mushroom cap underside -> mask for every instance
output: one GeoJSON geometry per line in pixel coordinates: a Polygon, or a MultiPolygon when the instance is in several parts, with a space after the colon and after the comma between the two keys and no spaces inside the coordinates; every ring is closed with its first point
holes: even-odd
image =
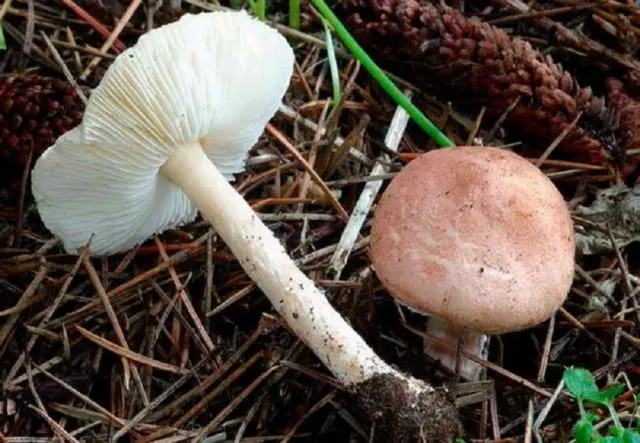
{"type": "Polygon", "coordinates": [[[289,84],[294,62],[293,50],[281,34],[243,11],[219,11],[184,15],[178,21],[152,30],[140,37],[136,45],[126,50],[114,60],[101,82],[90,96],[81,125],[60,137],[38,160],[32,174],[32,188],[41,218],[49,230],[60,237],[67,251],[75,252],[91,238],[91,255],[102,255],[128,250],[154,234],[194,221],[197,211],[184,192],[159,173],[160,167],[183,145],[198,143],[227,180],[243,170],[247,154],[277,110],[289,84]]]}

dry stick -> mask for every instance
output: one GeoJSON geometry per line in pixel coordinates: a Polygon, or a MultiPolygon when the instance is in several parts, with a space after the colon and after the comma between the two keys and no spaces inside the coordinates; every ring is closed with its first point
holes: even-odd
{"type": "MultiPolygon", "coordinates": [[[[54,70],[59,70],[59,66],[48,58],[48,57],[42,50],[35,46],[32,49],[33,53],[39,57],[42,64],[54,70]]],[[[25,39],[24,35],[14,26],[7,22],[2,22],[3,29],[16,40],[20,43],[24,43],[25,39]]]]}
{"type": "MultiPolygon", "coordinates": [[[[318,129],[314,134],[312,141],[313,143],[309,153],[309,158],[308,163],[312,169],[316,166],[316,162],[318,151],[318,143],[321,137],[320,129],[326,129],[326,119],[330,103],[328,100],[320,113],[318,129]]],[[[302,199],[306,199],[309,189],[311,186],[311,177],[308,171],[305,171],[302,180],[298,197],[302,199]]],[[[297,211],[299,212],[303,212],[304,203],[299,203],[297,211]]]]}
{"type": "MultiPolygon", "coordinates": [[[[72,0],[62,0],[63,4],[69,8],[75,13],[83,20],[95,29],[98,33],[104,37],[109,38],[110,33],[106,27],[105,27],[84,9],[78,5],[72,0]]],[[[120,40],[116,40],[114,45],[118,51],[123,51],[126,47],[120,40]]]]}
{"type": "Polygon", "coordinates": [[[278,362],[282,368],[291,369],[300,373],[304,374],[318,382],[332,386],[336,389],[344,391],[345,387],[334,377],[329,376],[322,373],[301,365],[289,360],[284,359],[278,362]]]}
{"type": "Polygon", "coordinates": [[[189,372],[172,365],[153,359],[132,351],[127,348],[122,347],[95,334],[85,329],[78,325],[74,326],[81,334],[101,347],[111,351],[120,356],[163,371],[184,375],[189,372]]]}
{"type": "MultiPolygon", "coordinates": [[[[173,311],[178,312],[174,307],[179,297],[179,292],[178,290],[172,299],[166,294],[155,280],[151,280],[150,284],[165,302],[166,306],[163,313],[158,320],[151,337],[149,345],[149,349],[154,349],[158,339],[159,339],[162,332],[166,330],[165,327],[166,320],[173,311]]],[[[177,346],[172,336],[167,331],[167,335],[170,340],[172,346],[177,346]]],[[[181,316],[177,315],[175,316],[179,317],[181,316]]]]}
{"type": "Polygon", "coordinates": [[[61,56],[46,34],[41,30],[41,35],[47,46],[51,52],[55,60],[61,68],[64,75],[68,82],[73,86],[76,93],[86,107],[88,101],[83,91],[73,77],[69,69],[61,56]]]}
{"type": "MultiPolygon", "coordinates": [[[[87,254],[83,254],[82,260],[90,280],[97,292],[104,306],[108,318],[113,328],[117,338],[120,343],[124,348],[129,349],[126,339],[117,319],[117,317],[98,275],[87,254]]],[[[136,366],[130,364],[125,357],[120,357],[123,364],[125,389],[129,390],[130,386],[131,372],[133,372],[133,376],[142,400],[145,405],[149,403],[142,381],[136,366]]]]}
{"type": "Polygon", "coordinates": [[[506,119],[513,110],[519,103],[522,96],[518,95],[511,103],[508,107],[500,116],[494,123],[490,130],[486,134],[486,138],[487,142],[491,143],[495,136],[497,132],[503,124],[506,119]]]}
{"type": "Polygon", "coordinates": [[[259,360],[265,357],[266,352],[261,350],[257,352],[235,370],[209,393],[205,396],[188,411],[173,424],[173,427],[178,429],[184,426],[188,421],[202,413],[205,408],[205,406],[218,396],[259,360]]]}
{"type": "MultiPolygon", "coordinates": [[[[18,385],[28,380],[28,376],[26,373],[16,378],[10,383],[5,383],[3,387],[8,391],[12,391],[18,389],[18,385]]],[[[49,369],[64,362],[64,357],[58,356],[47,361],[39,366],[42,368],[49,369]]],[[[41,373],[39,369],[31,372],[35,374],[41,373]]]]}
{"type": "Polygon", "coordinates": [[[531,440],[532,432],[533,421],[534,409],[533,402],[530,398],[528,401],[527,416],[524,435],[524,443],[532,443],[532,438],[531,440]]]}
{"type": "Polygon", "coordinates": [[[75,443],[79,443],[73,436],[69,435],[63,427],[57,423],[49,416],[43,403],[35,387],[33,380],[33,376],[30,364],[25,364],[25,369],[29,388],[33,397],[38,405],[38,407],[29,404],[28,407],[36,412],[41,418],[47,422],[56,435],[75,443]]]}
{"type": "MultiPolygon", "coordinates": [[[[75,37],[70,27],[67,25],[65,28],[65,33],[67,37],[69,46],[71,46],[73,57],[77,72],[80,72],[82,69],[82,62],[75,37]]],[[[50,39],[51,43],[54,43],[53,39],[50,39]]]]}
{"type": "Polygon", "coordinates": [[[615,252],[619,267],[620,267],[621,278],[623,285],[623,291],[626,299],[630,299],[632,302],[636,311],[636,317],[640,322],[640,311],[637,310],[640,308],[636,297],[634,297],[627,265],[625,262],[611,229],[607,227],[607,234],[611,242],[613,248],[615,252]]]}
{"type": "Polygon", "coordinates": [[[27,188],[29,180],[30,167],[33,161],[34,147],[34,143],[31,139],[30,144],[29,153],[24,165],[20,185],[20,194],[18,204],[16,225],[14,231],[14,235],[11,242],[14,247],[20,247],[20,243],[23,230],[25,201],[27,193],[27,188]]]}
{"type": "MultiPolygon", "coordinates": [[[[332,244],[308,254],[306,256],[296,259],[295,262],[298,265],[307,265],[313,263],[322,259],[332,254],[337,248],[337,244],[332,244]]],[[[359,250],[368,245],[370,240],[370,236],[368,236],[363,239],[359,241],[357,241],[353,249],[354,250],[359,250]]]]}
{"type": "MultiPolygon", "coordinates": [[[[19,299],[14,308],[18,308],[29,305],[38,288],[48,272],[47,266],[41,265],[39,271],[19,299]]],[[[4,347],[4,342],[9,336],[12,329],[19,317],[22,309],[18,309],[16,313],[11,314],[0,327],[0,348],[4,347]]]]}
{"type": "Polygon", "coordinates": [[[554,312],[551,317],[549,322],[546,336],[542,354],[537,378],[537,382],[540,383],[544,382],[548,365],[550,352],[551,351],[553,334],[555,329],[556,312],[554,312]]]}
{"type": "MultiPolygon", "coordinates": [[[[121,18],[100,49],[100,53],[106,53],[110,49],[132,17],[142,2],[142,0],[133,0],[130,4],[121,18]]],[[[92,59],[83,72],[80,77],[84,81],[95,67],[99,64],[102,59],[102,56],[97,56],[92,59]]]]}
{"type": "Polygon", "coordinates": [[[487,20],[487,23],[495,26],[500,25],[517,22],[520,22],[524,20],[542,17],[551,17],[549,16],[564,14],[568,12],[577,12],[584,9],[592,9],[598,6],[599,3],[591,3],[587,4],[568,6],[527,13],[516,14],[490,20],[487,20]]]}
{"type": "Polygon", "coordinates": [[[333,391],[325,396],[308,410],[292,427],[280,443],[288,443],[295,434],[298,428],[310,417],[324,406],[332,401],[336,395],[336,391],[333,391]]]}
{"type": "MultiPolygon", "coordinates": [[[[70,42],[62,41],[58,39],[53,38],[49,38],[50,42],[55,46],[71,50],[78,53],[82,52],[89,55],[100,56],[105,59],[110,60],[114,60],[116,56],[109,54],[101,54],[99,50],[87,45],[85,46],[78,46],[74,40],[72,40],[71,33],[70,38],[70,42]]],[[[43,40],[41,36],[34,35],[34,39],[38,41],[43,40]]]]}
{"type": "MultiPolygon", "coordinates": [[[[544,382],[545,377],[552,345],[552,340],[555,324],[556,312],[554,312],[551,317],[548,327],[542,355],[540,360],[540,364],[537,379],[536,381],[540,384],[544,382]]],[[[529,442],[531,438],[531,434],[535,436],[538,443],[542,443],[538,434],[539,424],[542,420],[539,415],[538,420],[540,421],[532,422],[534,410],[534,395],[531,395],[529,399],[529,406],[527,418],[527,429],[525,437],[529,442]]]]}
{"type": "Polygon", "coordinates": [[[244,440],[243,438],[246,431],[249,425],[259,411],[263,408],[265,401],[270,397],[267,386],[259,396],[252,404],[247,412],[244,416],[242,421],[236,432],[236,435],[231,443],[239,443],[247,441],[248,439],[244,440]]]}
{"type": "MultiPolygon", "coordinates": [[[[120,430],[114,434],[111,441],[115,443],[123,436],[132,429],[146,417],[154,409],[186,383],[196,372],[200,370],[205,363],[209,362],[209,358],[205,357],[193,367],[190,373],[186,374],[170,386],[130,420],[128,423],[124,424],[120,430]]],[[[140,439],[140,437],[136,437],[136,441],[140,439]]]]}
{"type": "Polygon", "coordinates": [[[569,133],[575,126],[579,120],[583,113],[583,111],[580,111],[573,121],[568,125],[564,129],[553,141],[547,148],[544,152],[536,162],[535,165],[540,168],[543,163],[555,149],[559,144],[569,133]]]}
{"type": "MultiPolygon", "coordinates": [[[[47,371],[43,368],[34,363],[34,366],[39,369],[42,374],[54,381],[79,399],[106,416],[112,424],[115,424],[121,427],[127,426],[125,420],[116,416],[111,412],[87,396],[47,371]]],[[[140,435],[136,433],[132,433],[135,438],[140,438],[140,435]]]]}
{"type": "MultiPolygon", "coordinates": [[[[633,60],[618,53],[591,39],[576,33],[570,29],[546,17],[532,19],[546,30],[553,31],[558,40],[575,48],[583,50],[586,49],[594,53],[600,54],[613,61],[619,64],[640,73],[640,62],[633,60]]],[[[494,0],[499,4],[506,6],[521,12],[530,12],[531,8],[520,0],[494,0]]]]}
{"type": "MultiPolygon", "coordinates": [[[[90,280],[98,294],[109,320],[116,335],[117,339],[122,347],[129,349],[125,336],[120,326],[116,315],[106,294],[106,292],[95,269],[88,256],[84,254],[83,261],[84,266],[87,271],[90,280]]],[[[121,356],[124,372],[124,380],[125,388],[128,390],[130,386],[131,370],[129,363],[125,357],[121,356]]]]}
{"type": "MultiPolygon", "coordinates": [[[[326,128],[320,128],[315,122],[301,116],[292,108],[284,104],[281,104],[278,110],[279,113],[291,119],[296,123],[300,124],[312,131],[317,131],[322,135],[326,135],[326,128]]],[[[353,158],[369,166],[373,163],[365,154],[353,148],[350,148],[349,153],[353,158]]],[[[337,147],[344,145],[344,139],[341,137],[334,137],[333,144],[337,147]]]]}
{"type": "Polygon", "coordinates": [[[25,32],[25,39],[22,50],[25,55],[30,56],[33,45],[33,38],[35,26],[34,19],[34,9],[33,0],[26,0],[28,10],[27,15],[27,20],[25,32]]]}
{"type": "MultiPolygon", "coordinates": [[[[217,302],[219,305],[220,301],[217,290],[214,286],[213,277],[214,272],[213,257],[213,242],[214,232],[213,228],[209,228],[206,244],[206,261],[205,284],[202,304],[201,305],[201,311],[205,312],[205,317],[209,317],[206,314],[211,311],[213,303],[212,298],[212,293],[214,293],[217,302]]],[[[211,322],[207,320],[204,326],[206,330],[207,336],[210,332],[211,322]]]]}
{"type": "Polygon", "coordinates": [[[534,434],[539,439],[538,431],[541,427],[543,422],[546,418],[555,402],[556,402],[561,393],[564,386],[564,381],[562,378],[553,393],[553,394],[547,401],[534,422],[532,427],[534,434]]]}
{"type": "MultiPolygon", "coordinates": [[[[109,424],[109,420],[100,413],[84,408],[70,406],[65,404],[55,403],[51,403],[50,408],[61,414],[63,414],[69,417],[85,421],[93,420],[101,424],[109,424]]],[[[138,425],[140,431],[151,432],[163,427],[162,426],[152,424],[142,423],[138,425]]],[[[195,431],[177,430],[173,430],[178,434],[187,438],[190,436],[195,435],[195,431]]],[[[169,441],[180,441],[179,436],[173,439],[165,440],[165,443],[169,441]]],[[[77,429],[70,433],[74,435],[78,433],[80,429],[77,429]]],[[[50,443],[51,439],[45,439],[42,443],[50,443]]],[[[103,439],[98,441],[107,441],[107,437],[103,437],[103,439]]],[[[126,424],[129,421],[124,420],[126,424]]],[[[138,443],[139,440],[134,440],[138,443]]]]}
{"type": "Polygon", "coordinates": [[[472,145],[481,127],[482,121],[486,111],[486,107],[482,106],[478,114],[475,119],[467,137],[466,144],[468,146],[472,145]]]}
{"type": "MultiPolygon", "coordinates": [[[[616,255],[617,260],[622,274],[623,290],[625,296],[622,302],[622,311],[626,308],[628,299],[631,299],[635,309],[637,318],[640,314],[637,310],[638,306],[636,297],[632,296],[632,290],[628,275],[627,267],[625,263],[619,248],[616,242],[613,234],[610,228],[607,228],[607,234],[609,238],[616,255]]],[[[611,363],[617,359],[621,334],[623,332],[621,327],[617,327],[615,330],[613,345],[610,360],[611,363]]],[[[624,316],[620,317],[624,320],[624,316]]]]}
{"type": "MultiPolygon", "coordinates": [[[[192,244],[198,248],[182,250],[171,256],[168,261],[162,263],[149,270],[142,272],[132,279],[118,286],[107,293],[107,296],[111,299],[120,295],[132,288],[156,276],[170,267],[179,263],[185,260],[189,257],[201,251],[204,248],[200,245],[205,242],[207,236],[204,235],[192,244]]],[[[100,300],[95,300],[61,318],[51,322],[48,326],[55,327],[67,323],[79,320],[86,316],[88,312],[102,304],[100,300]]]]}
{"type": "MultiPolygon", "coordinates": [[[[85,247],[81,252],[70,272],[66,278],[57,296],[51,305],[47,309],[43,318],[38,325],[39,328],[44,328],[55,312],[60,305],[67,292],[68,288],[75,277],[85,257],[88,253],[88,251],[85,247]]],[[[26,347],[25,352],[20,354],[13,366],[5,378],[4,384],[6,385],[10,383],[15,376],[22,365],[26,356],[30,353],[34,346],[38,336],[33,336],[28,343],[26,347]]]]}
{"type": "MultiPolygon", "coordinates": [[[[372,205],[382,185],[382,181],[373,181],[367,183],[363,189],[358,200],[346,225],[328,267],[333,271],[335,280],[339,280],[341,273],[345,266],[356,242],[359,233],[366,219],[372,205]]],[[[387,148],[396,153],[410,117],[402,107],[398,106],[395,112],[389,128],[385,137],[384,143],[387,148]]],[[[376,176],[387,173],[390,160],[389,156],[385,153],[377,160],[375,165],[371,171],[369,176],[376,176]]],[[[412,95],[409,90],[405,94],[410,100],[412,95]]]]}
{"type": "Polygon", "coordinates": [[[295,157],[297,161],[301,163],[305,170],[309,173],[316,183],[322,190],[335,209],[341,219],[346,221],[349,217],[349,215],[336,198],[326,184],[299,152],[289,141],[284,135],[271,124],[266,124],[266,131],[272,136],[295,157]]]}
{"type": "Polygon", "coordinates": [[[258,377],[237,396],[209,423],[199,432],[197,436],[192,439],[190,443],[200,443],[208,433],[219,425],[235,408],[239,404],[261,383],[279,367],[274,365],[258,377]]]}
{"type": "MultiPolygon", "coordinates": [[[[211,352],[215,351],[215,346],[213,343],[192,304],[173,266],[170,266],[168,270],[178,292],[181,300],[185,306],[188,313],[207,348],[206,351],[211,352]]],[[[156,235],[154,239],[160,254],[163,261],[168,261],[169,257],[166,252],[163,245],[156,235]]]]}
{"type": "Polygon", "coordinates": [[[230,296],[220,303],[212,310],[206,313],[207,318],[213,317],[221,312],[239,300],[249,295],[256,287],[255,283],[251,283],[246,286],[230,296]]]}
{"type": "MultiPolygon", "coordinates": [[[[219,395],[243,374],[245,373],[247,369],[255,364],[259,359],[264,357],[266,351],[258,351],[239,367],[234,371],[213,390],[205,396],[180,418],[170,427],[161,429],[153,433],[138,441],[138,443],[151,443],[167,435],[175,432],[175,429],[181,429],[185,423],[194,417],[200,414],[205,407],[207,403],[209,403],[219,395]]],[[[221,375],[221,371],[217,371],[213,376],[221,375]]],[[[165,410],[173,411],[173,408],[166,407],[165,410]]],[[[200,387],[191,390],[199,389],[200,387]]]]}
{"type": "Polygon", "coordinates": [[[188,401],[194,396],[203,392],[222,377],[227,371],[231,369],[247,351],[264,332],[265,328],[265,322],[261,322],[257,329],[254,332],[231,357],[212,374],[186,393],[173,401],[163,409],[153,414],[149,417],[149,421],[157,422],[162,418],[174,411],[184,403],[188,401]]]}
{"type": "Polygon", "coordinates": [[[4,1],[1,7],[0,8],[0,21],[2,21],[7,12],[11,6],[13,0],[4,0],[4,1]]]}
{"type": "Polygon", "coordinates": [[[32,410],[38,415],[51,427],[55,434],[67,441],[74,443],[81,443],[54,420],[45,412],[41,409],[33,405],[29,404],[28,407],[32,410]]]}

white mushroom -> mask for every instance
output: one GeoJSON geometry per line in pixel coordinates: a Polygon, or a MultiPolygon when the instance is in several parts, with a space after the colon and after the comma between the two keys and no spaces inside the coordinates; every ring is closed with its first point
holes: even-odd
{"type": "Polygon", "coordinates": [[[33,171],[32,186],[42,220],[53,233],[60,237],[67,251],[75,252],[91,238],[91,255],[105,255],[129,249],[155,233],[190,222],[201,211],[286,322],[354,396],[362,411],[390,435],[387,441],[409,441],[421,432],[435,441],[454,436],[460,429],[455,408],[429,385],[399,372],[383,361],[333,308],[320,290],[295,265],[271,230],[267,228],[228,180],[243,169],[246,155],[278,108],[291,77],[295,55],[285,39],[273,29],[243,12],[217,12],[183,16],[180,20],[142,35],[138,43],[118,56],[90,98],[81,125],[63,136],[40,157],[33,171]]]}

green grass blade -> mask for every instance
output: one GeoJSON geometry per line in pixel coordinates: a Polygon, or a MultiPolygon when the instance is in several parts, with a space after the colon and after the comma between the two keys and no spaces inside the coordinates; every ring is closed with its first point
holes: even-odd
{"type": "Polygon", "coordinates": [[[360,46],[343,25],[327,4],[322,0],[311,0],[320,13],[331,25],[339,38],[351,52],[361,63],[369,73],[393,99],[398,105],[402,107],[421,128],[441,147],[451,147],[455,144],[431,122],[397,87],[360,46]]]}
{"type": "Polygon", "coordinates": [[[289,0],[289,27],[299,31],[300,25],[300,17],[301,13],[300,6],[300,0],[289,0]]]}
{"type": "Polygon", "coordinates": [[[7,49],[3,31],[2,26],[0,26],[0,50],[5,50],[7,49]]]}
{"type": "Polygon", "coordinates": [[[337,106],[340,101],[341,95],[340,76],[333,44],[333,38],[328,24],[326,20],[323,20],[323,24],[325,29],[325,33],[327,48],[328,59],[332,82],[333,102],[333,106],[337,106]]]}
{"type": "Polygon", "coordinates": [[[248,0],[253,13],[256,17],[263,21],[265,20],[266,16],[266,0],[248,0]]]}

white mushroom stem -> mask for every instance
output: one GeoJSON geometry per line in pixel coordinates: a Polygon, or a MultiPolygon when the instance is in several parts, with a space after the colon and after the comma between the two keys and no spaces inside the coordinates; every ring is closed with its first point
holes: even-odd
{"type": "Polygon", "coordinates": [[[460,350],[484,360],[488,358],[490,336],[463,329],[434,316],[429,316],[426,330],[429,335],[435,337],[441,341],[443,346],[425,337],[423,349],[426,355],[439,362],[445,368],[455,373],[457,365],[460,378],[470,381],[476,381],[480,379],[484,369],[482,365],[462,355],[458,356],[457,352],[460,341],[462,345],[460,350]]]}
{"type": "Polygon", "coordinates": [[[324,295],[306,275],[300,271],[273,233],[260,219],[246,201],[227,181],[202,150],[199,144],[195,143],[181,148],[161,167],[161,172],[183,190],[203,215],[212,225],[234,254],[245,271],[264,293],[291,328],[345,386],[351,386],[383,373],[406,378],[382,360],[352,328],[332,306],[324,295]]]}

